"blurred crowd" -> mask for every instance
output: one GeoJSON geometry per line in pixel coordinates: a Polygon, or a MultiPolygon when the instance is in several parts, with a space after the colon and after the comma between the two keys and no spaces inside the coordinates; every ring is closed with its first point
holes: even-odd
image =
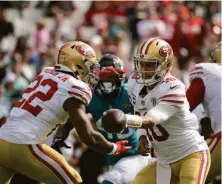
{"type": "MultiPolygon", "coordinates": [[[[0,4],[0,126],[5,122],[8,114],[12,106],[20,97],[23,91],[39,72],[46,66],[52,65],[56,63],[58,49],[66,42],[70,40],[81,40],[90,44],[95,50],[98,58],[105,53],[113,53],[120,57],[124,62],[125,67],[129,75],[133,70],[133,55],[138,44],[145,39],[152,37],[159,37],[169,42],[174,51],[175,57],[174,67],[172,73],[187,85],[189,84],[189,72],[192,68],[193,64],[208,61],[210,52],[221,39],[221,1],[123,1],[29,1],[1,1],[0,4]]],[[[86,147],[78,143],[77,147],[81,147],[76,152],[71,162],[75,166],[79,166],[79,161],[86,147]]]]}

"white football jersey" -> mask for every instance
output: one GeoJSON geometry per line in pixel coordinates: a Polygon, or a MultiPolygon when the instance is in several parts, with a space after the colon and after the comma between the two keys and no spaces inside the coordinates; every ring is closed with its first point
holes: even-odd
{"type": "Polygon", "coordinates": [[[0,132],[0,138],[7,141],[20,144],[37,144],[43,142],[46,138],[57,126],[65,123],[68,117],[68,113],[63,109],[63,104],[67,98],[74,97],[81,101],[87,105],[90,101],[92,97],[92,93],[90,87],[85,83],[81,81],[76,79],[70,75],[55,71],[54,67],[47,67],[42,71],[23,93],[22,98],[12,109],[9,115],[7,122],[1,127],[0,132]]]}
{"type": "Polygon", "coordinates": [[[196,64],[190,75],[190,78],[191,82],[195,79],[199,78],[202,79],[205,87],[205,91],[203,105],[204,109],[211,121],[212,128],[215,134],[219,132],[221,132],[221,112],[222,114],[221,107],[221,92],[222,72],[222,66],[215,63],[203,63],[199,64],[196,64]]]}
{"type": "Polygon", "coordinates": [[[168,73],[152,90],[148,90],[143,84],[138,84],[135,79],[135,75],[133,75],[129,78],[128,85],[128,92],[130,99],[131,103],[134,105],[135,113],[142,116],[146,115],[148,111],[158,104],[165,104],[171,106],[177,106],[181,109],[178,111],[166,121],[153,127],[154,128],[147,129],[147,134],[150,141],[157,154],[158,162],[165,164],[169,164],[179,160],[194,152],[208,149],[203,137],[201,137],[197,130],[198,124],[196,116],[189,111],[189,104],[186,97],[186,92],[184,84],[173,76],[168,73]],[[142,92],[146,90],[146,94],[142,92]]]}

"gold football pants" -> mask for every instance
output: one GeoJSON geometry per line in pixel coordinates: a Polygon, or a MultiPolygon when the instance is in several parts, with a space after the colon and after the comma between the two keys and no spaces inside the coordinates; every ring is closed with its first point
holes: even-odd
{"type": "Polygon", "coordinates": [[[211,156],[211,166],[207,177],[207,181],[210,181],[216,177],[216,176],[221,174],[221,132],[218,133],[211,137],[213,138],[211,138],[207,139],[207,144],[208,144],[211,156]]]}
{"type": "Polygon", "coordinates": [[[69,165],[65,160],[63,156],[48,146],[43,144],[33,145],[16,144],[5,141],[0,138],[0,184],[9,184],[12,177],[16,172],[18,172],[31,178],[35,180],[43,182],[49,184],[76,184],[82,182],[82,180],[78,172],[71,167],[69,165]]]}
{"type": "MultiPolygon", "coordinates": [[[[206,177],[208,173],[211,161],[210,160],[210,155],[209,150],[205,151],[193,153],[182,159],[174,163],[170,164],[171,170],[172,170],[171,179],[171,184],[204,184],[206,177]]],[[[133,182],[133,184],[156,184],[156,168],[157,164],[158,163],[154,162],[150,164],[149,164],[139,172],[133,182]]]]}

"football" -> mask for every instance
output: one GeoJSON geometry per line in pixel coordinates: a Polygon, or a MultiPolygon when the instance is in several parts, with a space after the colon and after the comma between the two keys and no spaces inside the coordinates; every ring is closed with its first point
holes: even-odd
{"type": "Polygon", "coordinates": [[[126,114],[125,116],[124,112],[118,109],[111,109],[103,113],[102,119],[102,123],[104,130],[110,133],[119,133],[123,130],[125,129],[127,121],[126,114]]]}

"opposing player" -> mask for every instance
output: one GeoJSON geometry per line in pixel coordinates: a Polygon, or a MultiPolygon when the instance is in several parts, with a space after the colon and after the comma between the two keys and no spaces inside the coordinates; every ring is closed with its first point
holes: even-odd
{"type": "Polygon", "coordinates": [[[95,123],[100,132],[111,142],[114,142],[126,139],[128,140],[128,145],[132,146],[132,149],[119,156],[107,155],[107,162],[110,167],[110,169],[106,175],[102,184],[130,184],[135,177],[138,172],[148,163],[148,157],[144,157],[139,154],[137,150],[138,142],[138,138],[136,134],[135,129],[130,128],[126,128],[122,133],[118,134],[112,134],[105,131],[102,126],[101,119],[104,112],[112,108],[123,110],[122,111],[127,114],[133,114],[133,107],[130,102],[127,92],[127,87],[124,82],[124,75],[123,64],[120,58],[114,55],[106,54],[100,58],[99,63],[101,68],[100,75],[100,80],[98,84],[95,89],[95,92],[90,103],[88,107],[88,111],[92,114],[95,123]]]}
{"type": "Polygon", "coordinates": [[[140,171],[133,182],[133,184],[153,184],[157,183],[172,184],[176,183],[185,184],[204,184],[210,165],[210,157],[208,148],[206,143],[197,130],[197,121],[196,116],[189,112],[189,104],[186,98],[186,93],[184,84],[170,74],[170,70],[172,66],[173,58],[173,52],[171,46],[163,40],[156,38],[151,38],[153,39],[146,40],[140,45],[134,58],[135,68],[135,73],[129,78],[128,85],[128,93],[135,110],[140,117],[135,115],[128,118],[128,126],[141,127],[141,135],[139,139],[139,146],[138,148],[141,154],[146,154],[149,150],[149,140],[157,155],[157,161],[150,164],[140,171]]]}
{"type": "Polygon", "coordinates": [[[207,139],[207,141],[211,155],[211,159],[212,163],[206,180],[212,180],[216,176],[221,174],[221,87],[222,77],[221,54],[221,47],[222,43],[219,43],[211,54],[211,58],[212,62],[210,63],[204,63],[196,64],[193,70],[190,75],[191,84],[187,91],[187,98],[190,104],[190,110],[192,111],[202,102],[205,111],[211,120],[211,124],[214,134],[211,138],[207,139]]]}
{"type": "Polygon", "coordinates": [[[11,111],[7,121],[0,129],[0,184],[8,184],[14,173],[19,172],[31,178],[45,183],[62,184],[74,184],[82,182],[80,175],[72,168],[68,164],[62,156],[51,148],[41,143],[58,125],[64,124],[69,116],[69,123],[66,124],[70,129],[74,126],[83,142],[91,148],[104,153],[116,154],[129,149],[129,147],[124,147],[122,141],[116,144],[108,142],[102,135],[94,130],[91,125],[86,113],[86,107],[90,102],[92,95],[90,85],[94,86],[98,80],[97,76],[92,72],[96,67],[96,57],[93,49],[88,45],[79,41],[73,41],[67,43],[60,48],[57,63],[55,67],[49,67],[44,69],[29,86],[24,92],[20,101],[15,105],[11,111]]]}

